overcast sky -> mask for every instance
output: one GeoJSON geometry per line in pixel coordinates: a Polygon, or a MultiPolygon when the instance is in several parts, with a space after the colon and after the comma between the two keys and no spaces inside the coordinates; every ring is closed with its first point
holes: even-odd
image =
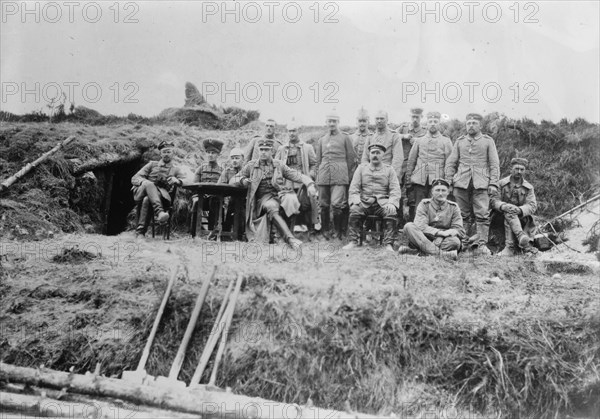
{"type": "Polygon", "coordinates": [[[75,104],[118,115],[134,113],[152,117],[165,108],[183,106],[185,81],[193,82],[212,104],[260,110],[262,119],[273,117],[282,124],[293,118],[304,124],[322,124],[328,111],[335,107],[344,124],[353,124],[358,110],[363,106],[373,115],[378,109],[388,110],[392,122],[406,121],[410,107],[418,106],[460,118],[470,111],[485,113],[496,111],[518,118],[526,116],[537,121],[582,118],[599,123],[600,2],[472,2],[429,2],[425,11],[422,2],[319,2],[296,3],[276,2],[228,2],[226,13],[222,2],[35,2],[1,1],[1,53],[2,109],[18,114],[41,109],[60,87],[75,104]]]}

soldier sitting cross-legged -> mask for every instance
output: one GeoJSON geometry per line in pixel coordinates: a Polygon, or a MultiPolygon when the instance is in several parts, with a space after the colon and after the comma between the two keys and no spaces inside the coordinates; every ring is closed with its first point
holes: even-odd
{"type": "MultiPolygon", "coordinates": [[[[415,220],[406,224],[404,230],[410,244],[428,255],[439,255],[456,261],[458,249],[460,250],[464,233],[463,225],[459,207],[456,203],[447,200],[450,185],[445,179],[436,179],[431,183],[432,191],[432,198],[422,200],[416,210],[415,220]]],[[[397,252],[402,253],[411,253],[410,249],[402,245],[397,252]]]]}

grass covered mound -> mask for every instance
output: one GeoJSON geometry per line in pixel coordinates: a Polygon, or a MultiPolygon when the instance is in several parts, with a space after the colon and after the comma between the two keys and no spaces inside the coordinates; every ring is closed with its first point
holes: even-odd
{"type": "MultiPolygon", "coordinates": [[[[108,171],[123,163],[133,164],[134,172],[150,160],[158,160],[160,156],[156,147],[161,140],[172,140],[177,146],[175,161],[186,169],[190,178],[203,159],[201,143],[204,138],[218,137],[227,144],[222,157],[224,162],[228,152],[235,145],[245,144],[254,133],[249,131],[239,135],[233,131],[209,131],[181,124],[156,126],[131,123],[101,126],[92,126],[74,123],[3,123],[0,127],[0,180],[6,179],[69,136],[77,139],[14,184],[0,198],[1,215],[0,222],[0,236],[10,239],[37,239],[49,237],[58,232],[73,232],[77,231],[100,232],[107,217],[105,203],[110,180],[108,171]],[[79,167],[96,163],[93,172],[82,172],[79,167]],[[109,159],[115,159],[115,164],[108,164],[109,159]]],[[[183,224],[186,217],[188,196],[182,192],[176,207],[180,209],[177,214],[183,224]]],[[[129,183],[129,178],[122,181],[129,183]]]]}
{"type": "MultiPolygon", "coordinates": [[[[227,348],[216,385],[232,387],[235,393],[300,404],[310,399],[317,406],[344,410],[347,401],[355,412],[407,415],[433,411],[454,418],[456,411],[490,416],[531,417],[597,416],[600,411],[600,290],[596,276],[590,272],[561,271],[561,276],[538,262],[515,259],[461,260],[456,263],[412,256],[394,260],[374,249],[345,253],[322,244],[320,248],[306,247],[301,255],[285,252],[283,246],[265,248],[257,259],[251,249],[191,240],[171,244],[156,240],[133,242],[124,237],[72,236],[39,242],[40,252],[12,250],[4,263],[0,285],[1,361],[17,365],[49,367],[67,372],[72,365],[77,373],[92,370],[99,361],[102,374],[117,376],[136,367],[174,263],[185,265],[186,275],[178,281],[166,309],[147,367],[149,374],[167,376],[203,281],[210,276],[214,265],[219,265],[217,277],[204,305],[179,378],[189,383],[229,282],[239,271],[248,277],[239,298],[227,348]],[[83,264],[53,260],[53,256],[85,252],[96,254],[83,264]]],[[[208,382],[210,366],[201,382],[208,382]]]]}
{"type": "MultiPolygon", "coordinates": [[[[218,138],[226,142],[219,161],[225,164],[230,149],[236,146],[245,146],[252,137],[263,132],[262,124],[255,120],[236,130],[225,131],[205,130],[199,127],[178,123],[163,125],[156,121],[130,117],[100,125],[67,122],[55,123],[40,122],[36,123],[3,122],[0,126],[0,179],[4,180],[69,136],[75,136],[76,140],[15,184],[0,199],[3,214],[0,220],[0,236],[20,239],[49,237],[55,233],[77,231],[104,232],[109,210],[105,209],[106,196],[114,180],[106,169],[110,166],[85,173],[76,172],[77,166],[107,157],[122,159],[136,166],[129,166],[130,171],[159,158],[156,146],[161,140],[171,140],[177,145],[175,161],[186,168],[190,177],[203,160],[202,140],[206,138],[218,138]]],[[[600,127],[580,119],[570,122],[564,120],[557,124],[544,121],[538,125],[527,119],[513,121],[494,113],[484,119],[484,132],[490,133],[496,141],[501,163],[501,176],[508,175],[510,159],[517,155],[530,159],[530,171],[526,177],[534,185],[539,205],[537,216],[546,219],[551,218],[577,205],[600,190],[600,127]]],[[[188,222],[189,194],[182,190],[175,204],[175,226],[185,230],[188,222]]],[[[464,123],[453,119],[444,126],[445,134],[454,140],[464,133],[464,123]]],[[[303,127],[300,131],[301,139],[314,143],[326,130],[322,127],[303,127]]],[[[230,108],[227,115],[236,115],[241,123],[246,121],[235,108],[230,108]]],[[[278,136],[285,141],[287,137],[284,126],[278,126],[278,136]]],[[[353,127],[345,127],[350,133],[353,127]]],[[[122,184],[129,179],[121,179],[122,184]]]]}

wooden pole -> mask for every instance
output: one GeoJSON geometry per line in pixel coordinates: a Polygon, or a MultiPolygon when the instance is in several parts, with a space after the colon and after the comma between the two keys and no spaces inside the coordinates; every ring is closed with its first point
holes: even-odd
{"type": "Polygon", "coordinates": [[[581,208],[600,198],[600,194],[599,194],[583,203],[558,216],[545,223],[542,227],[542,228],[551,223],[567,215],[568,215],[581,208]]]}
{"type": "Polygon", "coordinates": [[[235,280],[232,279],[229,284],[222,302],[218,313],[199,361],[198,365],[190,382],[190,387],[198,384],[205,369],[210,359],[210,357],[218,340],[219,336],[223,329],[221,327],[221,321],[225,310],[228,304],[228,300],[234,285],[235,280]]]}
{"type": "Polygon", "coordinates": [[[169,373],[168,379],[176,381],[185,357],[186,350],[196,325],[200,312],[202,306],[208,292],[211,282],[213,281],[216,274],[218,265],[215,265],[211,276],[205,281],[198,296],[185,333],[169,373]]]}
{"type": "Polygon", "coordinates": [[[183,412],[200,414],[204,418],[245,418],[268,419],[288,417],[307,419],[375,418],[374,416],[351,412],[343,412],[307,406],[277,402],[217,391],[208,391],[200,387],[196,388],[175,389],[131,383],[118,379],[96,376],[92,374],[83,375],[47,369],[37,369],[14,366],[0,362],[0,382],[27,384],[31,386],[40,386],[98,397],[112,397],[144,405],[183,412]]]}
{"type": "Polygon", "coordinates": [[[0,185],[0,192],[3,192],[9,188],[10,186],[23,177],[33,169],[46,160],[61,149],[71,143],[75,138],[74,136],[70,136],[63,141],[47,152],[41,155],[39,158],[32,162],[27,164],[16,173],[4,181],[0,185]]]}
{"type": "Polygon", "coordinates": [[[225,326],[222,332],[221,339],[215,358],[213,369],[209,381],[209,386],[215,386],[219,365],[223,356],[229,331],[233,317],[237,300],[243,280],[243,275],[238,274],[235,291],[234,292],[229,303],[225,318],[225,326]]]}

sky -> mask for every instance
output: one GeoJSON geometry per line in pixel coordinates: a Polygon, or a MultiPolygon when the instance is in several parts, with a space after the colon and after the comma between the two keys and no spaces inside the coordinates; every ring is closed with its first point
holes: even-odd
{"type": "Polygon", "coordinates": [[[397,1],[299,2],[101,1],[29,2],[0,0],[0,52],[1,110],[20,114],[47,108],[47,103],[63,91],[70,102],[97,110],[103,114],[157,116],[164,108],[184,106],[186,81],[195,84],[210,104],[260,110],[262,121],[271,118],[282,124],[294,119],[301,124],[324,125],[325,115],[334,110],[341,116],[341,124],[353,124],[359,109],[363,106],[373,118],[378,110],[388,111],[390,122],[408,121],[410,107],[420,107],[461,119],[469,112],[499,112],[514,118],[526,117],[538,121],[582,118],[600,123],[600,54],[599,50],[600,2],[557,1],[547,2],[403,2],[397,1]]]}

